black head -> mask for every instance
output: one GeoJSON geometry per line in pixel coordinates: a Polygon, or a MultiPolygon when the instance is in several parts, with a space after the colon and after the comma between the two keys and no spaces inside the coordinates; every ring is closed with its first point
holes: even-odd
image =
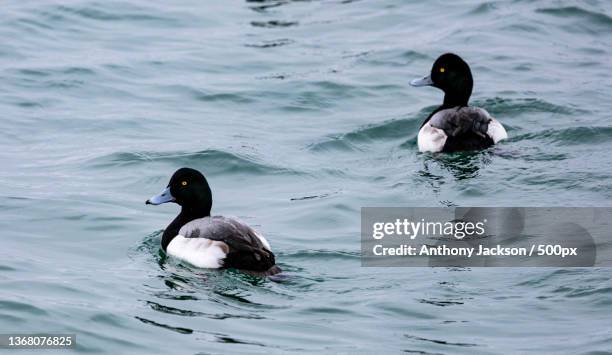
{"type": "Polygon", "coordinates": [[[410,84],[413,86],[433,86],[440,89],[445,92],[444,106],[467,106],[469,98],[471,95],[473,87],[473,79],[470,68],[466,62],[457,55],[451,53],[447,53],[440,56],[434,63],[430,74],[421,79],[413,80],[410,84]]]}
{"type": "Polygon", "coordinates": [[[206,210],[208,216],[212,205],[212,196],[210,188],[206,179],[202,173],[194,169],[188,168],[180,168],[172,176],[166,188],[159,194],[146,201],[146,204],[158,205],[163,203],[172,202],[176,203],[185,208],[196,210],[206,210]]]}

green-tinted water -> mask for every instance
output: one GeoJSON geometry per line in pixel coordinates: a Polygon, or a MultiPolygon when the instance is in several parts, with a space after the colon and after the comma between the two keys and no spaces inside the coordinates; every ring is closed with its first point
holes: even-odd
{"type": "Polygon", "coordinates": [[[75,332],[80,352],[137,353],[271,353],[292,351],[343,353],[452,353],[593,352],[612,348],[610,320],[612,287],[609,269],[454,269],[360,268],[359,215],[361,206],[610,206],[612,169],[611,80],[612,7],[608,1],[275,1],[92,2],[88,1],[4,2],[0,14],[0,123],[0,231],[0,332],[75,332]],[[213,213],[238,216],[267,235],[287,276],[282,282],[254,279],[239,273],[198,270],[164,257],[159,250],[160,232],[178,212],[176,206],[145,207],[144,200],[161,190],[176,167],[189,166],[202,170],[211,182],[214,198],[213,213]],[[483,106],[507,126],[511,139],[486,152],[436,157],[417,153],[416,135],[422,121],[443,98],[436,89],[408,87],[409,80],[427,73],[435,57],[448,50],[461,54],[471,65],[476,80],[472,103],[483,106]]]}

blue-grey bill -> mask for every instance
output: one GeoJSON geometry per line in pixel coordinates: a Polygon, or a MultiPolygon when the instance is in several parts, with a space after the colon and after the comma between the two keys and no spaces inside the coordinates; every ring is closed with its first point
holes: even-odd
{"type": "Polygon", "coordinates": [[[410,85],[416,87],[426,86],[430,86],[433,85],[433,82],[430,76],[431,75],[428,75],[424,77],[419,79],[415,79],[410,82],[410,85]]]}
{"type": "Polygon", "coordinates": [[[171,202],[175,201],[175,199],[172,195],[169,187],[166,187],[161,193],[152,197],[146,201],[146,204],[159,205],[164,203],[171,202]]]}

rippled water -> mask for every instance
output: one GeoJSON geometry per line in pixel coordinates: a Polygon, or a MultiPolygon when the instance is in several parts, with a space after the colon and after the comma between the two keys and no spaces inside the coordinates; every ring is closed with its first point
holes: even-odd
{"type": "Polygon", "coordinates": [[[611,74],[612,7],[608,1],[295,1],[182,1],[4,1],[0,15],[0,158],[0,227],[3,232],[0,253],[0,332],[75,332],[80,352],[137,353],[273,353],[291,351],[345,353],[433,353],[594,352],[612,349],[610,269],[462,269],[360,268],[359,215],[361,206],[610,206],[612,173],[611,74]],[[197,270],[167,258],[159,251],[160,233],[177,212],[176,206],[145,207],[144,200],[162,188],[173,171],[182,165],[198,168],[208,176],[214,195],[213,213],[238,216],[266,234],[286,275],[277,281],[255,279],[237,272],[197,270]],[[441,102],[442,94],[433,88],[409,88],[408,81],[427,72],[436,56],[449,50],[460,54],[470,63],[476,80],[472,103],[483,106],[506,125],[511,139],[486,152],[435,157],[416,152],[416,133],[423,119],[441,102]]]}

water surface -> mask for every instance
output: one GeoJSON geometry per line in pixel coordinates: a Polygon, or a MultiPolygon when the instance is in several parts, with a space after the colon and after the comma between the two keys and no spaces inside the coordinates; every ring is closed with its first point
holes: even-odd
{"type": "Polygon", "coordinates": [[[359,214],[361,206],[610,206],[612,173],[611,76],[612,7],[608,1],[281,1],[183,1],[5,1],[0,16],[0,212],[0,329],[4,332],[77,332],[78,351],[93,353],[284,353],[290,351],[338,353],[592,353],[612,349],[610,269],[425,269],[360,267],[359,214]],[[205,172],[214,193],[213,213],[239,216],[267,236],[287,277],[280,282],[255,279],[237,272],[198,270],[165,257],[159,250],[160,234],[177,212],[176,205],[145,206],[143,201],[164,187],[172,171],[186,165],[205,172]],[[442,93],[432,88],[410,88],[407,82],[428,72],[437,55],[450,51],[460,54],[470,63],[476,80],[472,103],[483,106],[506,125],[511,139],[485,152],[437,157],[418,153],[415,136],[424,118],[442,101],[442,93]]]}

